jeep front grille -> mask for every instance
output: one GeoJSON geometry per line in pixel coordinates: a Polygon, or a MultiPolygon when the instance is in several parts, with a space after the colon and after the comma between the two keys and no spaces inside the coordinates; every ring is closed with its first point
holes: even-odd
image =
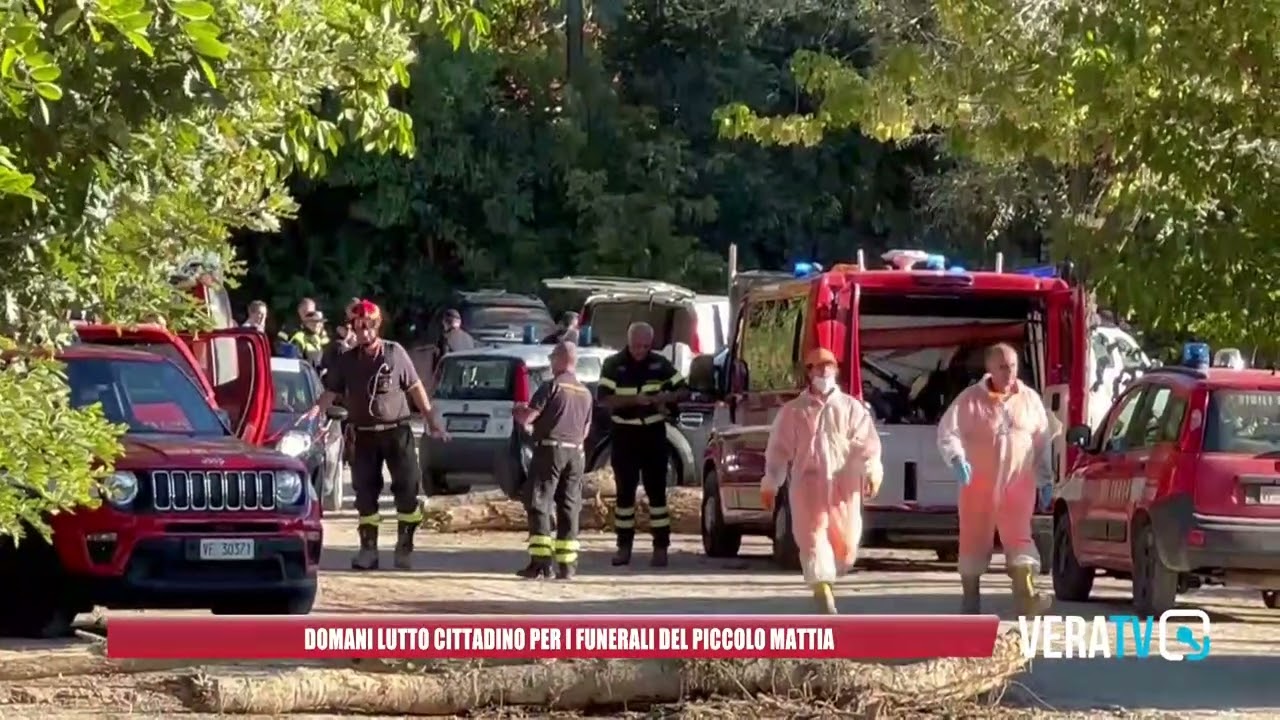
{"type": "Polygon", "coordinates": [[[237,471],[152,471],[151,477],[152,507],[158,511],[213,511],[272,510],[276,508],[275,476],[273,472],[237,471]]]}

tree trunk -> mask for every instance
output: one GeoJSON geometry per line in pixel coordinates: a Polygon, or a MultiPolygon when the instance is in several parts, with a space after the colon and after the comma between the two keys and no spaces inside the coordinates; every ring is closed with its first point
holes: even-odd
{"type": "Polygon", "coordinates": [[[319,713],[336,712],[388,715],[450,716],[501,706],[569,710],[671,703],[712,697],[749,698],[760,693],[802,697],[856,707],[874,704],[900,708],[929,708],[962,701],[997,689],[1026,666],[1015,634],[1000,638],[991,659],[946,659],[895,665],[846,661],[740,660],[730,661],[640,660],[562,661],[490,667],[472,665],[442,672],[369,673],[352,670],[305,669],[277,674],[204,675],[191,678],[191,708],[201,712],[253,714],[319,713]]]}

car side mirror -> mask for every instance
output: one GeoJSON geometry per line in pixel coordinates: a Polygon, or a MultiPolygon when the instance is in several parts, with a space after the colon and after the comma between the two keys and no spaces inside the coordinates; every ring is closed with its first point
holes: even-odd
{"type": "Polygon", "coordinates": [[[1066,442],[1070,445],[1081,448],[1087,447],[1090,443],[1092,436],[1092,432],[1088,425],[1081,424],[1071,427],[1066,434],[1066,442]]]}
{"type": "Polygon", "coordinates": [[[701,354],[694,357],[691,363],[688,378],[688,384],[691,391],[695,393],[714,397],[719,395],[717,379],[715,356],[711,354],[701,354]]]}
{"type": "Polygon", "coordinates": [[[346,421],[349,415],[348,411],[345,407],[334,406],[330,405],[325,412],[325,416],[330,420],[340,422],[346,421]]]}

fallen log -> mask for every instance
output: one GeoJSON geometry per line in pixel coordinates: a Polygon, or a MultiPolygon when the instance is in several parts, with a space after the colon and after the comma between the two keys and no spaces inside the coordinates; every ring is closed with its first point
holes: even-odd
{"type": "MultiPolygon", "coordinates": [[[[433,501],[427,507],[423,524],[424,529],[442,533],[482,531],[525,531],[527,527],[526,513],[522,503],[501,497],[489,498],[466,504],[437,504],[433,501]]],[[[669,488],[667,502],[672,532],[679,534],[698,534],[700,525],[701,489],[681,488],[669,488]]],[[[580,529],[584,531],[612,530],[612,511],[615,503],[614,498],[602,495],[584,498],[580,518],[580,529]]],[[[641,532],[649,529],[648,504],[646,499],[642,498],[637,502],[636,526],[641,532]]]]}
{"type": "Polygon", "coordinates": [[[748,698],[760,694],[800,697],[855,707],[918,709],[943,707],[995,691],[1026,667],[1015,632],[1001,636],[991,659],[945,659],[897,665],[833,660],[746,660],[742,661],[622,660],[548,662],[496,667],[468,666],[456,671],[416,673],[371,673],[348,670],[303,669],[266,676],[258,674],[225,675],[203,674],[188,678],[188,705],[196,712],[277,715],[289,713],[354,713],[387,715],[452,716],[500,706],[566,710],[661,704],[711,698],[748,698]]]}

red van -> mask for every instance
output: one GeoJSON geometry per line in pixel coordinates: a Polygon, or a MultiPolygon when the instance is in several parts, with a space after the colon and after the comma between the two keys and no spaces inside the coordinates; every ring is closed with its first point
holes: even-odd
{"type": "Polygon", "coordinates": [[[183,340],[159,326],[121,327],[83,324],[76,329],[80,341],[62,351],[73,406],[100,404],[109,420],[125,425],[124,453],[100,488],[101,505],[51,516],[52,542],[30,534],[19,544],[0,544],[0,581],[22,590],[0,595],[0,633],[47,638],[68,633],[74,616],[98,606],[129,609],[188,608],[238,614],[306,614],[314,604],[323,538],[319,503],[300,461],[264,446],[273,398],[267,338],[254,330],[222,330],[183,340]]]}
{"type": "MultiPolygon", "coordinates": [[[[1177,366],[1150,370],[1119,396],[1099,428],[1077,425],[1067,432],[1067,440],[1084,452],[1057,490],[1054,511],[1054,559],[1052,575],[1056,597],[1070,602],[1087,600],[1097,573],[1132,578],[1134,608],[1142,615],[1157,615],[1174,606],[1178,594],[1206,584],[1227,584],[1259,589],[1267,606],[1275,608],[1280,582],[1280,378],[1275,371],[1177,366]]],[[[1208,365],[1207,350],[1189,350],[1197,366],[1208,365]]]]}
{"type": "MultiPolygon", "coordinates": [[[[1020,351],[1022,380],[1042,394],[1049,413],[1063,428],[1082,422],[1086,412],[1088,328],[1084,291],[1056,274],[1050,277],[1002,271],[970,271],[951,267],[939,258],[925,268],[909,264],[872,269],[861,262],[753,286],[743,294],[727,354],[716,371],[712,358],[699,357],[690,373],[690,385],[719,399],[703,470],[703,536],[706,552],[713,556],[735,555],[745,533],[773,537],[776,559],[786,567],[798,564],[783,493],[773,513],[765,510],[758,497],[769,427],[777,409],[805,384],[800,360],[811,347],[828,348],[840,359],[840,387],[863,400],[872,409],[882,441],[885,479],[879,496],[864,506],[864,546],[934,549],[944,560],[953,558],[958,538],[957,485],[937,450],[937,421],[954,398],[982,375],[984,348],[1005,341],[1020,351]]],[[[1050,517],[1037,519],[1036,536],[1046,563],[1051,547],[1050,517]]],[[[1054,462],[1060,473],[1068,448],[1059,435],[1054,462]]]]}

